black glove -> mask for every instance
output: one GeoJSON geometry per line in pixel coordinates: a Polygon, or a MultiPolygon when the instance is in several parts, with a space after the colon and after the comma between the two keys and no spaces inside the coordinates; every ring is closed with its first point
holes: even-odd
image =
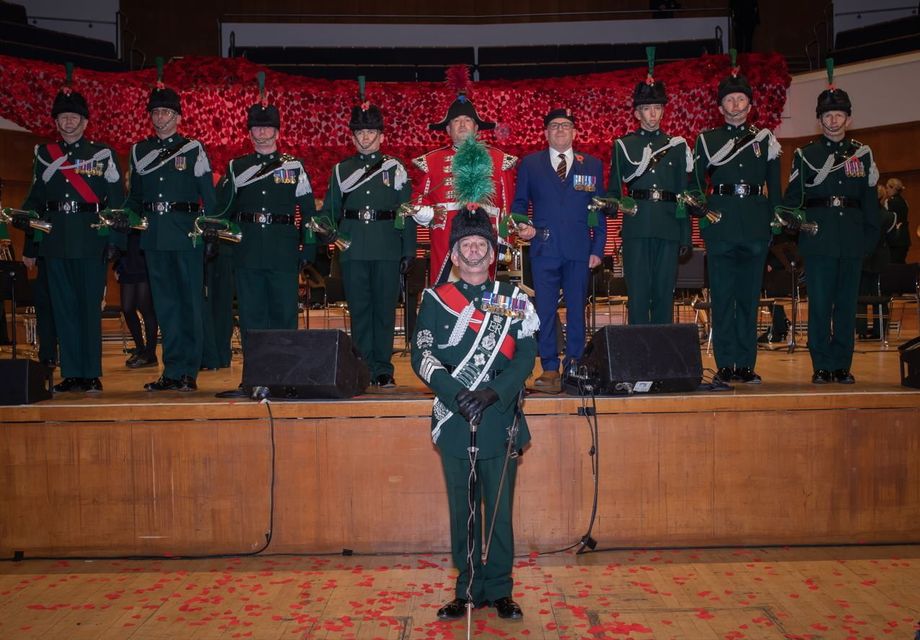
{"type": "Polygon", "coordinates": [[[29,217],[25,215],[21,214],[12,214],[11,226],[27,233],[28,235],[32,230],[29,223],[29,217]]]}
{"type": "Polygon", "coordinates": [[[112,222],[110,226],[111,229],[117,232],[126,233],[130,230],[130,224],[127,215],[115,215],[112,222]]]}
{"type": "Polygon", "coordinates": [[[220,243],[214,238],[206,237],[204,244],[204,255],[206,260],[213,260],[219,255],[220,249],[220,243]]]}
{"type": "Polygon", "coordinates": [[[692,254],[693,249],[692,245],[682,245],[679,247],[679,251],[678,255],[680,259],[686,258],[692,254]]]}
{"type": "Polygon", "coordinates": [[[456,397],[460,414],[470,423],[479,424],[484,410],[499,400],[498,395],[492,388],[485,388],[474,391],[464,389],[459,392],[456,397]]]}
{"type": "Polygon", "coordinates": [[[202,236],[206,242],[209,241],[217,242],[219,239],[218,231],[219,231],[218,227],[214,226],[207,226],[202,229],[202,236]]]}
{"type": "Polygon", "coordinates": [[[414,257],[410,256],[403,256],[400,261],[399,266],[399,271],[400,275],[406,275],[412,267],[414,262],[414,257]]]}
{"type": "Polygon", "coordinates": [[[309,260],[301,258],[299,262],[299,272],[304,272],[309,267],[313,265],[313,262],[309,260]]]}
{"type": "Polygon", "coordinates": [[[329,227],[325,224],[322,224],[322,230],[315,231],[315,235],[319,243],[319,244],[326,245],[334,243],[338,236],[338,232],[335,228],[329,227]]]}
{"type": "Polygon", "coordinates": [[[786,218],[787,222],[787,230],[792,233],[799,232],[801,228],[801,222],[798,217],[793,215],[790,215],[786,218]]]}
{"type": "Polygon", "coordinates": [[[121,253],[120,249],[116,245],[112,244],[106,244],[103,255],[105,262],[113,262],[119,258],[121,253]]]}

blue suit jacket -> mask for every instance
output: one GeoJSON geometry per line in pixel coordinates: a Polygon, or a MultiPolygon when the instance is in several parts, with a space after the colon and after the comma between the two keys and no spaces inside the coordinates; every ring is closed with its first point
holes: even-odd
{"type": "Polygon", "coordinates": [[[588,227],[588,206],[594,196],[605,195],[602,163],[594,157],[575,151],[573,164],[565,181],[561,181],[553,168],[548,150],[544,149],[525,157],[518,168],[515,197],[511,209],[513,213],[527,214],[528,202],[533,204],[533,223],[538,229],[549,229],[549,239],[543,240],[539,232],[531,241],[530,257],[551,257],[587,262],[590,255],[602,257],[606,238],[606,219],[599,213],[599,226],[592,229],[588,227]]]}

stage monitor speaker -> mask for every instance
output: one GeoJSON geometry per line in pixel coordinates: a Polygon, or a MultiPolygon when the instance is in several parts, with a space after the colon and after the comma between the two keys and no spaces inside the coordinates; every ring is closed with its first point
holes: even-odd
{"type": "Polygon", "coordinates": [[[8,360],[0,360],[0,385],[0,405],[8,405],[29,404],[52,398],[50,370],[38,361],[26,359],[10,359],[8,360]]]}
{"type": "Polygon", "coordinates": [[[249,393],[259,386],[262,395],[274,398],[349,398],[364,392],[370,381],[369,369],[354,347],[348,335],[338,330],[250,330],[244,339],[242,386],[249,393]]]}
{"type": "Polygon", "coordinates": [[[901,374],[901,382],[903,386],[920,389],[920,337],[917,337],[899,346],[901,374]]]}
{"type": "Polygon", "coordinates": [[[579,362],[579,371],[595,385],[597,395],[613,395],[639,393],[691,392],[697,390],[702,380],[702,365],[697,324],[673,324],[669,325],[605,326],[596,332],[579,362]]]}

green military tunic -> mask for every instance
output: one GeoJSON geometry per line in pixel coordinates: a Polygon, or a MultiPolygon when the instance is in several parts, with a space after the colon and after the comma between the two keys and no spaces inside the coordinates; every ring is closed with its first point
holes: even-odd
{"type": "Polygon", "coordinates": [[[214,212],[215,196],[211,168],[205,151],[200,142],[176,134],[164,139],[154,135],[132,146],[130,156],[130,182],[129,195],[124,206],[147,218],[150,227],[142,233],[140,247],[144,251],[154,305],[162,334],[163,377],[179,380],[183,375],[196,379],[201,364],[203,344],[203,255],[200,243],[195,247],[189,235],[197,216],[214,212]]]}
{"type": "Polygon", "coordinates": [[[706,244],[709,282],[711,296],[714,355],[718,368],[754,368],[757,354],[757,316],[764,265],[772,233],[770,225],[774,209],[781,201],[779,143],[768,129],[757,129],[746,124],[739,126],[727,125],[703,132],[698,136],[695,147],[695,188],[708,194],[708,207],[723,214],[719,223],[707,224],[701,220],[702,234],[706,244]]]}
{"type": "Polygon", "coordinates": [[[44,219],[53,224],[52,232],[41,237],[38,253],[45,260],[55,325],[59,334],[62,376],[75,378],[97,378],[101,376],[101,309],[106,280],[104,252],[110,234],[90,227],[99,221],[95,209],[120,206],[125,198],[117,156],[109,147],[82,138],[74,143],[61,142],[36,146],[32,186],[21,208],[39,212],[44,219]],[[82,184],[90,190],[77,189],[82,184]]]}
{"type": "Polygon", "coordinates": [[[901,194],[897,193],[889,198],[885,205],[894,217],[888,226],[882,225],[886,229],[891,229],[887,234],[887,240],[891,255],[891,262],[897,264],[904,264],[911,245],[912,230],[908,215],[908,206],[901,194]]]}
{"type": "Polygon", "coordinates": [[[253,153],[231,160],[218,187],[218,211],[238,223],[243,236],[241,243],[233,248],[233,264],[239,311],[239,321],[244,341],[246,331],[257,329],[296,329],[298,325],[298,277],[300,260],[312,259],[316,244],[301,244],[303,237],[302,226],[294,223],[298,207],[303,220],[312,217],[316,211],[308,173],[300,160],[277,152],[268,154],[253,153]]]}
{"type": "Polygon", "coordinates": [[[852,360],[856,306],[862,261],[875,247],[879,237],[879,207],[875,188],[878,178],[878,172],[869,147],[847,137],[837,143],[824,136],[795,151],[790,179],[784,198],[784,204],[791,207],[805,207],[807,221],[818,223],[819,229],[816,235],[799,233],[799,249],[804,259],[808,301],[808,344],[814,370],[849,370],[852,360]]]}
{"type": "Polygon", "coordinates": [[[201,366],[207,369],[218,369],[230,366],[232,355],[231,345],[233,329],[233,302],[234,294],[233,271],[233,244],[229,242],[219,242],[216,256],[205,259],[205,296],[203,308],[204,343],[201,366]]]}
{"type": "MultiPolygon", "coordinates": [[[[537,348],[533,334],[539,324],[534,307],[512,284],[488,281],[480,285],[471,285],[461,281],[425,290],[412,343],[412,365],[415,372],[436,395],[432,415],[432,437],[441,454],[450,508],[452,559],[459,572],[456,587],[456,597],[465,598],[469,577],[466,548],[467,540],[468,493],[470,428],[458,411],[456,396],[464,388],[474,389],[491,388],[497,393],[499,400],[484,411],[477,435],[478,448],[476,504],[483,504],[487,531],[493,513],[510,428],[514,422],[518,395],[534,366],[537,348]],[[483,300],[497,294],[507,303],[524,314],[524,318],[512,318],[485,310],[483,300]]],[[[475,604],[511,596],[513,555],[512,506],[517,459],[511,459],[501,497],[488,564],[481,565],[481,526],[476,525],[472,595],[475,604]]],[[[513,449],[521,449],[529,442],[530,436],[525,419],[521,414],[513,449]]]]}
{"type": "Polygon", "coordinates": [[[322,210],[351,241],[351,247],[339,255],[346,297],[351,318],[353,341],[369,366],[372,381],[382,375],[392,376],[394,368],[391,362],[396,309],[399,293],[399,263],[402,257],[414,257],[416,246],[416,222],[410,217],[405,219],[404,228],[399,228],[396,217],[398,208],[411,198],[411,185],[404,165],[398,160],[377,152],[367,155],[355,154],[334,167],[322,210]]]}
{"type": "Polygon", "coordinates": [[[665,324],[673,321],[673,298],[679,247],[691,245],[690,224],[685,214],[680,217],[673,197],[687,189],[687,175],[693,168],[692,156],[685,140],[680,137],[670,137],[658,130],[651,132],[641,129],[616,140],[613,145],[610,194],[617,195],[617,186],[625,183],[627,192],[660,190],[666,192],[665,199],[656,201],[636,195],[638,210],[634,216],[623,214],[621,233],[624,271],[627,287],[630,324],[665,324]]]}

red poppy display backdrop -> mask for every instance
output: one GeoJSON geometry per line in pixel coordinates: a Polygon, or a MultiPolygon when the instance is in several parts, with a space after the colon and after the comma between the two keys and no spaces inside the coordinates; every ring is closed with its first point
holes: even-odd
{"type": "MultiPolygon", "coordinates": [[[[182,94],[182,133],[205,143],[215,171],[222,173],[229,159],[251,151],[245,124],[247,108],[258,100],[256,73],[265,71],[269,99],[279,107],[282,123],[280,149],[304,159],[317,197],[325,193],[333,164],[354,152],[347,125],[352,106],[358,103],[357,82],[311,79],[272,71],[241,58],[198,58],[177,59],[165,66],[164,82],[182,94]]],[[[519,157],[546,146],[542,116],[555,107],[569,107],[577,119],[576,151],[597,156],[609,167],[612,140],[636,128],[631,102],[633,87],[647,75],[644,67],[605,73],[536,80],[476,82],[471,97],[481,117],[498,123],[494,131],[483,132],[482,140],[519,157]]],[[[74,72],[73,87],[88,99],[91,117],[86,136],[107,143],[123,154],[133,143],[152,134],[145,106],[155,79],[155,70],[115,73],[80,70],[74,72]]],[[[447,142],[446,134],[428,130],[428,123],[440,121],[455,96],[446,83],[367,83],[366,98],[380,107],[386,120],[384,152],[408,160],[447,142]]],[[[666,85],[669,100],[661,129],[685,137],[692,146],[697,132],[723,123],[716,107],[717,84],[729,71],[728,55],[705,55],[700,58],[655,66],[655,77],[666,85]]],[[[0,55],[0,115],[39,135],[53,137],[55,133],[50,107],[65,78],[62,66],[0,55]]],[[[779,124],[790,80],[785,61],[779,54],[741,54],[739,62],[754,91],[754,105],[749,122],[772,129],[779,124]]]]}

